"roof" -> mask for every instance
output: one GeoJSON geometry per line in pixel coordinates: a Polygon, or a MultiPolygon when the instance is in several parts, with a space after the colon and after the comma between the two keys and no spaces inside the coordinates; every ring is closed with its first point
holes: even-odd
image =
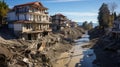
{"type": "Polygon", "coordinates": [[[59,13],[52,16],[60,16],[65,17],[63,14],[59,13]]]}
{"type": "Polygon", "coordinates": [[[64,16],[65,17],[63,14],[59,13],[54,15],[64,16]]]}
{"type": "Polygon", "coordinates": [[[16,7],[29,6],[33,6],[39,8],[37,7],[41,8],[48,9],[42,5],[43,4],[37,1],[35,2],[31,2],[27,3],[14,6],[14,9],[16,7]]]}

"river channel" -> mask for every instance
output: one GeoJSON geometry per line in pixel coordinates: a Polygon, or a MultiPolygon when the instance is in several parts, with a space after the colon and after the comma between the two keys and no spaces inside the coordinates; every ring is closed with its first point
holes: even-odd
{"type": "Polygon", "coordinates": [[[85,45],[89,44],[89,36],[86,31],[86,34],[83,35],[82,38],[81,38],[77,40],[75,40],[76,43],[74,47],[73,45],[73,48],[68,52],[62,53],[60,57],[58,59],[54,65],[54,67],[98,67],[92,63],[96,58],[95,53],[94,55],[94,50],[89,48],[82,48],[83,45],[85,45]]]}

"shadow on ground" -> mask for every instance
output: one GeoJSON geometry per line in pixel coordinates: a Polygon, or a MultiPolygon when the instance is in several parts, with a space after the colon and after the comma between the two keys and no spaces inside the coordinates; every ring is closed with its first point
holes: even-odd
{"type": "Polygon", "coordinates": [[[7,25],[6,25],[2,27],[0,27],[0,37],[1,37],[7,40],[14,39],[18,38],[15,36],[13,31],[9,29],[7,25]]]}

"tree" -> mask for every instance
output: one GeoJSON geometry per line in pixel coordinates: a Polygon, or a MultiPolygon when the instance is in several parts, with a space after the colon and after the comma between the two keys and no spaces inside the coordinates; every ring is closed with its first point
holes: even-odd
{"type": "Polygon", "coordinates": [[[112,15],[113,14],[114,14],[116,7],[117,9],[117,4],[114,2],[113,2],[109,4],[109,9],[112,15]]]}
{"type": "Polygon", "coordinates": [[[112,27],[113,25],[114,20],[116,20],[116,14],[115,9],[117,8],[117,4],[114,2],[113,2],[109,4],[110,15],[109,20],[109,26],[112,27]]]}
{"type": "Polygon", "coordinates": [[[3,24],[3,20],[7,14],[8,10],[9,10],[8,5],[3,1],[5,0],[1,1],[0,2],[0,24],[3,24]]]}
{"type": "Polygon", "coordinates": [[[111,14],[109,17],[109,24],[108,24],[110,28],[113,27],[114,18],[114,14],[111,14]]]}
{"type": "Polygon", "coordinates": [[[91,30],[93,27],[93,23],[92,20],[89,24],[88,22],[88,30],[91,30]]]}
{"type": "Polygon", "coordinates": [[[98,16],[98,20],[99,22],[100,28],[108,28],[109,26],[109,20],[110,12],[108,8],[108,5],[104,3],[103,3],[99,10],[98,16]]]}
{"type": "Polygon", "coordinates": [[[83,21],[82,27],[87,30],[89,30],[93,28],[93,25],[92,20],[89,24],[86,20],[84,23],[83,21]]]}
{"type": "Polygon", "coordinates": [[[84,21],[82,25],[84,28],[86,26],[88,22],[86,21],[84,21]]]}

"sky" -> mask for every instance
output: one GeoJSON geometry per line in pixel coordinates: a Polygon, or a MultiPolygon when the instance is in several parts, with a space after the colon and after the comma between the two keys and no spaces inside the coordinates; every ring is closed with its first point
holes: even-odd
{"type": "Polygon", "coordinates": [[[108,4],[113,3],[113,2],[117,4],[117,7],[115,11],[118,13],[120,13],[120,0],[5,0],[5,1],[9,6],[11,8],[14,6],[19,4],[23,4],[29,2],[40,1],[44,6],[48,8],[49,15],[53,15],[59,13],[63,14],[63,15],[67,16],[68,19],[78,22],[82,22],[86,21],[90,22],[91,20],[93,23],[97,23],[98,22],[97,18],[99,9],[101,7],[102,3],[104,3],[108,4]]]}

